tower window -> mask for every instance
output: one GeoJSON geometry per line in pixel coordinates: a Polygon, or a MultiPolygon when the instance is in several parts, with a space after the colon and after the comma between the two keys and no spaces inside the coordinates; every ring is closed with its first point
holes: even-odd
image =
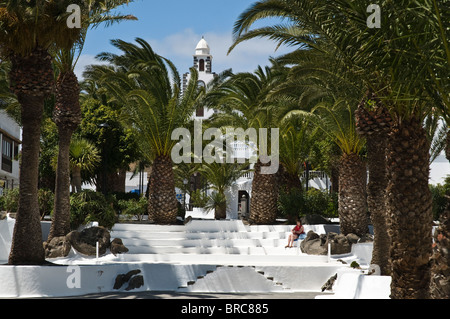
{"type": "Polygon", "coordinates": [[[204,71],[205,69],[205,63],[204,59],[200,59],[199,62],[199,71],[204,71]]]}
{"type": "Polygon", "coordinates": [[[201,106],[197,108],[196,111],[196,116],[199,117],[203,117],[204,115],[204,108],[205,107],[201,106]]]}

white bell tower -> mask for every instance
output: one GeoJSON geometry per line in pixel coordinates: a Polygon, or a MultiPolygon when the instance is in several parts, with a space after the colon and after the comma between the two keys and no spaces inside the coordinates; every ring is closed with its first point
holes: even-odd
{"type": "MultiPolygon", "coordinates": [[[[210,52],[210,47],[202,35],[202,39],[198,43],[195,49],[195,53],[193,56],[193,67],[197,69],[198,73],[198,85],[205,87],[212,80],[213,80],[216,74],[212,72],[212,56],[210,52]]],[[[201,108],[196,111],[195,117],[201,119],[205,119],[209,117],[213,114],[213,111],[205,108],[201,108]]],[[[185,73],[183,76],[183,90],[185,90],[188,82],[190,78],[190,73],[185,73]]]]}

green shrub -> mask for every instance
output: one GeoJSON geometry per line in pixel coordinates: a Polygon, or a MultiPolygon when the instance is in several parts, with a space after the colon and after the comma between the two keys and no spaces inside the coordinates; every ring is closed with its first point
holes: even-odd
{"type": "Polygon", "coordinates": [[[89,190],[84,190],[81,192],[72,194],[70,199],[71,207],[71,229],[77,229],[81,225],[89,222],[96,221],[100,224],[98,225],[111,229],[114,224],[117,220],[116,214],[112,206],[112,204],[107,201],[102,193],[89,190]]]}
{"type": "Polygon", "coordinates": [[[282,190],[279,195],[278,203],[278,207],[280,214],[291,222],[295,221],[296,218],[308,215],[317,214],[326,217],[334,217],[338,216],[337,198],[337,194],[331,194],[315,189],[310,189],[306,193],[297,189],[293,189],[288,193],[282,190]]]}
{"type": "Polygon", "coordinates": [[[447,198],[446,200],[445,194],[447,189],[446,185],[436,184],[438,185],[429,185],[430,190],[432,195],[433,204],[432,208],[433,218],[434,220],[438,220],[440,216],[444,211],[446,207],[447,203],[447,198]]]}
{"type": "Polygon", "coordinates": [[[203,208],[204,207],[208,204],[209,198],[202,190],[198,189],[196,190],[191,192],[190,195],[191,201],[194,207],[199,207],[203,208]]]}
{"type": "Polygon", "coordinates": [[[4,190],[3,199],[4,207],[2,208],[8,212],[17,212],[18,208],[19,196],[19,188],[15,188],[13,189],[6,189],[4,190]]]}
{"type": "Polygon", "coordinates": [[[147,210],[148,202],[146,198],[142,197],[137,200],[135,199],[123,200],[123,199],[118,201],[118,205],[122,214],[126,216],[126,217],[130,219],[134,217],[136,217],[139,221],[143,220],[143,216],[146,214],[147,210]]]}
{"type": "Polygon", "coordinates": [[[306,205],[304,214],[308,214],[311,215],[313,214],[324,215],[327,210],[328,206],[328,197],[326,193],[319,190],[313,188],[308,190],[305,195],[304,194],[305,198],[306,205]]]}
{"type": "Polygon", "coordinates": [[[295,188],[288,192],[281,189],[278,200],[278,209],[282,216],[288,219],[291,223],[295,221],[298,217],[304,215],[305,205],[305,199],[303,193],[299,189],[295,188]]]}

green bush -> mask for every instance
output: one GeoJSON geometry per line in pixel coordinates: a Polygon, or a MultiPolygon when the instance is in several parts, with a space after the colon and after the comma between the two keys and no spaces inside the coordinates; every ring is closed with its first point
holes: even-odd
{"type": "Polygon", "coordinates": [[[18,208],[19,196],[19,188],[16,188],[12,189],[6,189],[4,190],[3,199],[3,209],[8,212],[17,212],[18,208]]]}
{"type": "Polygon", "coordinates": [[[444,185],[438,184],[436,185],[429,185],[430,190],[432,195],[433,204],[432,208],[433,218],[434,220],[438,220],[440,216],[444,211],[446,207],[447,203],[447,200],[445,196],[446,192],[448,188],[448,185],[444,185]]]}
{"type": "Polygon", "coordinates": [[[98,221],[99,225],[111,229],[117,220],[116,214],[112,206],[112,204],[107,201],[102,193],[89,190],[84,190],[81,192],[72,194],[70,199],[71,209],[71,228],[75,229],[82,225],[94,221],[98,221]]]}
{"type": "Polygon", "coordinates": [[[142,197],[137,200],[133,198],[134,199],[125,200],[123,199],[118,201],[118,205],[121,212],[121,214],[125,215],[126,217],[130,219],[134,217],[136,217],[139,221],[143,220],[143,216],[146,214],[147,210],[148,202],[146,198],[142,197]]]}
{"type": "Polygon", "coordinates": [[[311,189],[307,192],[303,192],[297,189],[292,189],[289,193],[282,191],[279,193],[278,206],[279,211],[283,217],[288,218],[291,223],[297,218],[307,215],[317,214],[326,217],[334,217],[338,216],[337,199],[337,194],[331,194],[315,189],[311,189]]]}
{"type": "Polygon", "coordinates": [[[191,201],[194,207],[199,207],[203,208],[204,207],[208,204],[209,198],[204,192],[203,190],[198,189],[196,190],[191,192],[190,195],[191,201]]]}
{"type": "Polygon", "coordinates": [[[288,192],[281,189],[278,200],[278,209],[282,216],[288,219],[292,224],[300,216],[304,215],[305,205],[305,198],[302,192],[299,189],[295,188],[288,192]]]}
{"type": "Polygon", "coordinates": [[[330,197],[326,193],[319,190],[313,188],[308,190],[304,196],[306,205],[305,209],[304,214],[312,215],[313,214],[323,215],[327,212],[329,199],[327,198],[330,197]]]}

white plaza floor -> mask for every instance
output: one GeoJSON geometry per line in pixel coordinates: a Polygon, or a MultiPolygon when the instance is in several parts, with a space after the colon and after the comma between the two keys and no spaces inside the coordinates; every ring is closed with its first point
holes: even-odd
{"type": "MultiPolygon", "coordinates": [[[[131,270],[139,269],[144,280],[144,285],[129,292],[150,291],[167,291],[187,293],[193,292],[212,293],[276,293],[321,292],[321,287],[329,278],[337,273],[338,277],[332,292],[317,298],[389,298],[390,277],[362,274],[367,271],[371,256],[372,244],[355,244],[350,254],[343,255],[321,256],[303,254],[299,248],[285,248],[292,225],[247,226],[240,221],[193,220],[186,225],[167,226],[144,224],[116,224],[111,231],[111,239],[120,237],[130,252],[115,256],[109,252],[98,258],[84,256],[76,252],[73,248],[68,257],[48,260],[60,266],[0,266],[0,298],[73,296],[107,292],[126,292],[126,284],[118,290],[113,289],[115,278],[120,274],[124,274],[131,270]],[[352,261],[357,261],[363,269],[353,269],[349,266],[352,261]]],[[[6,264],[14,221],[9,218],[0,222],[0,263],[6,264]]],[[[305,225],[305,231],[313,230],[319,234],[335,230],[336,226],[331,225],[305,225]]]]}

